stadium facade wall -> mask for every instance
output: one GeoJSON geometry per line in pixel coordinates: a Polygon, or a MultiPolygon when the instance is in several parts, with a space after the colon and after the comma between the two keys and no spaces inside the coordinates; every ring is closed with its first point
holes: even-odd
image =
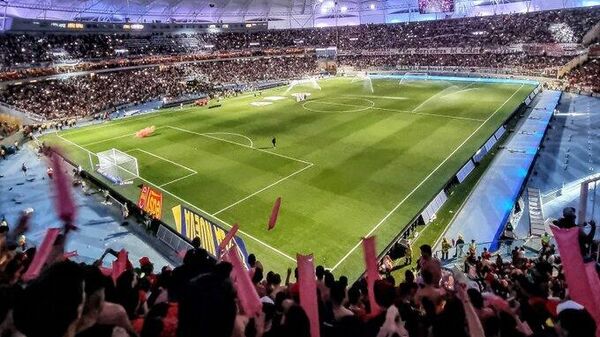
{"type": "Polygon", "coordinates": [[[46,120],[45,117],[35,114],[36,113],[27,112],[19,110],[14,107],[7,104],[3,102],[0,102],[0,114],[5,114],[18,119],[22,121],[23,123],[28,124],[44,122],[46,120]]]}
{"type": "MultiPolygon", "coordinates": [[[[476,0],[456,1],[454,12],[422,14],[418,12],[418,0],[393,0],[386,2],[370,2],[348,3],[344,11],[334,6],[325,10],[315,5],[296,6],[290,7],[256,1],[249,3],[245,10],[240,10],[239,4],[235,2],[228,3],[223,7],[203,9],[199,17],[193,2],[185,1],[175,8],[147,6],[140,2],[133,2],[115,11],[111,6],[106,6],[111,2],[99,1],[90,6],[85,3],[69,7],[63,3],[36,3],[32,1],[8,2],[0,8],[6,7],[7,16],[17,18],[50,18],[56,20],[72,20],[76,19],[80,22],[86,19],[100,23],[106,21],[125,23],[126,16],[133,23],[150,25],[154,22],[167,22],[172,19],[183,21],[190,19],[207,26],[225,23],[230,25],[250,23],[268,23],[268,28],[272,29],[317,27],[351,25],[374,23],[390,23],[420,21],[500,14],[520,13],[544,10],[590,6],[599,5],[599,0],[539,0],[507,2],[494,1],[486,2],[476,0]]],[[[171,25],[190,25],[188,24],[164,24],[164,26],[171,25]]],[[[334,3],[332,0],[324,3],[334,3]]]]}
{"type": "MultiPolygon", "coordinates": [[[[324,13],[316,12],[314,16],[312,14],[276,16],[277,20],[269,21],[269,29],[282,29],[316,27],[329,27],[350,25],[392,23],[439,20],[444,19],[519,13],[556,9],[582,7],[599,5],[600,2],[591,0],[541,0],[523,1],[508,3],[499,3],[491,5],[478,5],[478,1],[466,1],[456,5],[455,11],[451,13],[436,13],[422,14],[418,12],[417,1],[405,0],[395,0],[385,9],[377,7],[373,10],[369,7],[355,7],[349,6],[345,13],[324,13]]],[[[229,20],[235,20],[232,16],[229,20]]]]}

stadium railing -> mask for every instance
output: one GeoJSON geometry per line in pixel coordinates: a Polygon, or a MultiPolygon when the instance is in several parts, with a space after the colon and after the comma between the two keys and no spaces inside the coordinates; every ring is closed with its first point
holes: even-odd
{"type": "MultiPolygon", "coordinates": [[[[531,254],[538,254],[539,252],[538,248],[541,247],[541,237],[530,237],[526,238],[509,240],[501,240],[493,242],[480,242],[475,244],[475,255],[480,257],[486,247],[489,252],[490,246],[497,244],[499,245],[499,249],[494,252],[490,252],[493,258],[499,255],[504,259],[506,257],[510,257],[514,248],[520,248],[522,247],[531,254]]],[[[461,262],[466,258],[471,247],[470,242],[466,242],[462,245],[462,249],[456,245],[452,245],[448,252],[448,259],[442,259],[443,255],[443,251],[441,249],[434,251],[433,256],[441,260],[445,264],[461,262]],[[461,252],[463,254],[457,254],[461,252]]],[[[552,239],[550,243],[555,243],[552,239]]]]}
{"type": "Polygon", "coordinates": [[[0,113],[4,113],[11,116],[27,121],[30,121],[34,123],[40,123],[46,121],[46,117],[31,112],[20,110],[17,108],[4,102],[0,102],[0,113]]]}

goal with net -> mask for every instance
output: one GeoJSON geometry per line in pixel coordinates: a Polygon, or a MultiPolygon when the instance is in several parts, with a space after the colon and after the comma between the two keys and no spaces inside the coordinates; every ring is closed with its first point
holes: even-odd
{"type": "Polygon", "coordinates": [[[138,163],[136,158],[128,154],[113,148],[112,149],[96,153],[98,159],[98,163],[96,168],[97,172],[111,181],[116,184],[124,184],[130,182],[139,176],[138,163]]]}
{"type": "Polygon", "coordinates": [[[407,72],[402,75],[399,83],[402,84],[403,82],[414,81],[418,81],[430,79],[428,73],[424,72],[407,72]]]}
{"type": "Polygon", "coordinates": [[[320,86],[315,78],[309,78],[305,79],[297,80],[292,80],[289,85],[285,93],[286,94],[296,87],[300,87],[304,89],[308,87],[314,89],[321,90],[320,86]]]}

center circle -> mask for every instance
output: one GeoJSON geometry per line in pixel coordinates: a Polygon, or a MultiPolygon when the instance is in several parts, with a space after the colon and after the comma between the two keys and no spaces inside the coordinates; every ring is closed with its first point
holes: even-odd
{"type": "Polygon", "coordinates": [[[310,100],[303,103],[302,107],[308,111],[324,113],[345,113],[365,111],[374,107],[375,103],[368,99],[351,97],[353,98],[334,100],[336,99],[324,99],[310,100]],[[310,107],[318,104],[342,107],[348,108],[344,110],[328,110],[310,107]],[[348,103],[349,100],[363,102],[367,104],[367,107],[362,104],[354,104],[348,103]]]}

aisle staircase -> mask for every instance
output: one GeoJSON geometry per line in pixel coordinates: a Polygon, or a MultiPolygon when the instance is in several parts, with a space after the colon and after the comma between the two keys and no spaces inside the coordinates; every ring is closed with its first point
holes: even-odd
{"type": "Polygon", "coordinates": [[[527,188],[528,200],[528,205],[530,220],[530,234],[536,236],[540,236],[544,234],[545,230],[541,196],[540,190],[536,188],[529,187],[527,188]]]}

